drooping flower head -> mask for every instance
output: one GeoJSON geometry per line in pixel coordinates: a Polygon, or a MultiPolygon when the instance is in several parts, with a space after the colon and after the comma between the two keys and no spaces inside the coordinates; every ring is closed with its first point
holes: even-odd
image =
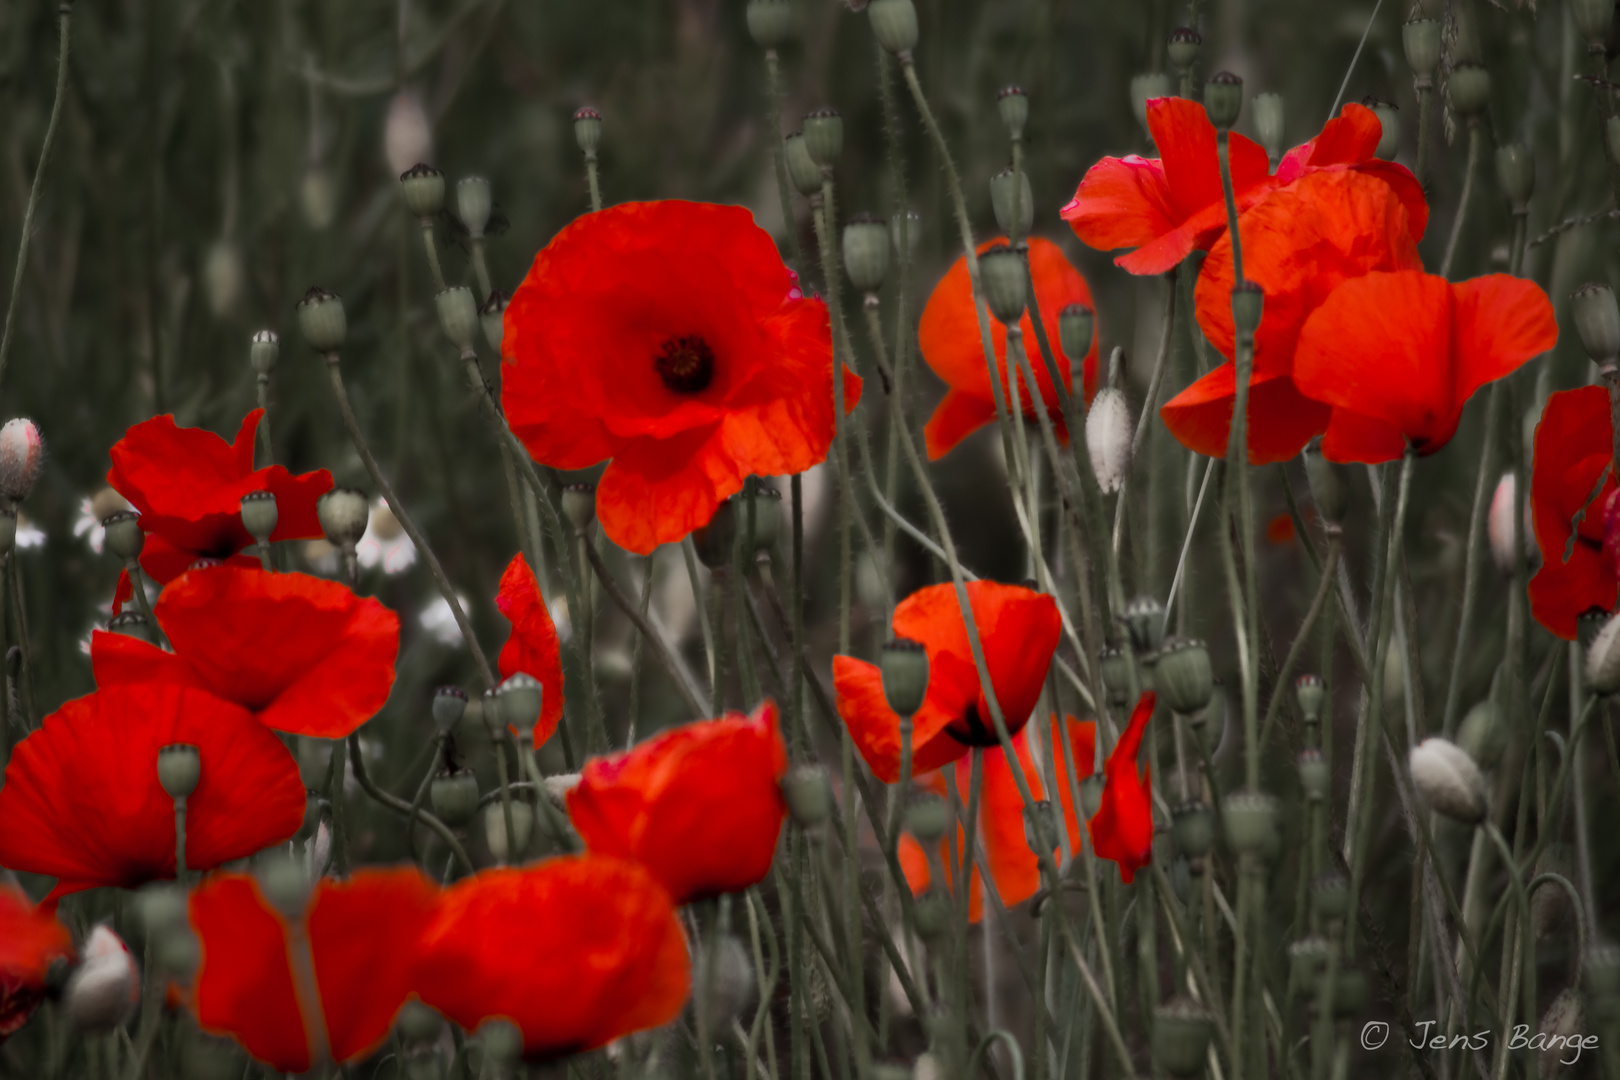
{"type": "Polygon", "coordinates": [[[508,1019],[521,1030],[526,1058],[542,1060],[597,1048],[622,1035],[667,1023],[681,1012],[690,988],[690,966],[684,937],[667,891],[637,863],[595,854],[551,859],[529,868],[486,870],[446,890],[436,915],[424,934],[416,988],[423,1001],[470,1031],[492,1016],[508,1019]]]}
{"type": "MultiPolygon", "coordinates": [[[[644,555],[659,544],[678,540],[709,520],[722,500],[739,491],[746,476],[798,473],[825,459],[834,431],[831,334],[827,309],[821,301],[789,297],[794,286],[772,239],[743,208],[671,200],[623,204],[577,218],[541,250],[504,314],[503,403],[513,429],[537,461],[569,470],[611,459],[597,490],[597,514],[607,536],[624,548],[644,555]]],[[[861,381],[845,372],[845,405],[853,407],[861,381]]]]}
{"type": "Polygon", "coordinates": [[[559,636],[533,572],[521,552],[514,556],[502,575],[495,605],[512,625],[512,630],[498,657],[499,674],[503,680],[520,671],[537,679],[542,685],[541,715],[533,733],[534,746],[542,745],[554,732],[564,713],[564,675],[561,662],[559,636]]]}
{"type": "Polygon", "coordinates": [[[55,959],[72,955],[72,940],[67,928],[51,913],[35,906],[16,885],[0,884],[0,1043],[21,1028],[40,1004],[48,968],[55,959]]]}
{"type": "MultiPolygon", "coordinates": [[[[892,622],[894,636],[922,643],[929,660],[929,683],[923,704],[913,718],[913,775],[930,772],[966,755],[974,747],[999,746],[989,706],[983,694],[953,585],[943,584],[919,589],[896,607],[892,622]]],[[[1010,735],[1021,729],[1035,707],[1061,632],[1060,616],[1054,599],[1024,587],[977,580],[966,586],[996,697],[1010,735]]],[[[858,749],[878,779],[890,784],[899,778],[902,751],[900,720],[887,703],[878,666],[850,657],[836,656],[833,667],[838,709],[858,749]]]]}
{"type": "Polygon", "coordinates": [[[680,903],[745,889],[763,880],[770,870],[786,808],[779,784],[788,763],[774,703],[766,702],[749,717],[738,714],[678,726],[651,738],[626,753],[590,760],[583,769],[580,783],[568,793],[569,816],[590,852],[636,860],[646,866],[680,903]]]}
{"type": "Polygon", "coordinates": [[[295,761],[280,740],[241,707],[187,686],[152,683],[105,688],[66,703],[16,746],[0,792],[0,866],[57,877],[56,897],[98,886],[130,887],[175,876],[175,803],[160,784],[156,765],[160,748],[178,743],[196,746],[201,764],[199,784],[188,798],[186,844],[188,870],[204,871],[289,839],[304,822],[305,792],[295,761]]]}
{"type": "Polygon", "coordinates": [[[1089,826],[1096,855],[1117,862],[1123,883],[1130,884],[1136,872],[1151,861],[1154,826],[1151,801],[1151,775],[1144,767],[1139,774],[1137,758],[1146,727],[1154,711],[1157,696],[1149,690],[1139,698],[1125,731],[1110,753],[1104,767],[1105,783],[1098,812],[1091,818],[1089,826]]]}
{"type": "Polygon", "coordinates": [[[1535,430],[1530,502],[1536,541],[1544,562],[1529,583],[1530,610],[1544,628],[1566,640],[1575,640],[1578,617],[1594,609],[1608,613],[1616,608],[1620,541],[1620,506],[1613,470],[1613,430],[1608,392],[1596,385],[1551,394],[1535,430]]]}
{"type": "MultiPolygon", "coordinates": [[[[924,429],[929,459],[941,458],[972,432],[996,418],[988,365],[983,354],[965,256],[957,258],[930,296],[919,323],[919,348],[925,362],[949,387],[924,429]]],[[[1053,242],[1035,236],[1029,239],[1029,264],[1044,325],[1062,380],[1072,380],[1071,361],[1059,346],[1059,313],[1070,304],[1093,305],[1088,285],[1053,242]]],[[[1032,318],[1026,310],[1021,322],[1024,346],[1044,406],[1061,438],[1068,437],[1065,420],[1039,348],[1032,318]]],[[[989,320],[1004,402],[1010,401],[1009,383],[1017,386],[1022,415],[1032,419],[1036,416],[1034,400],[1017,364],[1007,361],[1007,331],[998,320],[989,320]]],[[[1095,332],[1083,361],[1084,398],[1089,401],[1096,392],[1097,350],[1095,332]]],[[[980,245],[980,254],[1005,239],[980,245]]]]}
{"type": "Polygon", "coordinates": [[[92,665],[99,686],[165,682],[198,687],[247,709],[262,723],[279,731],[325,738],[344,738],[383,708],[394,681],[400,620],[376,599],[358,597],[344,585],[300,573],[268,573],[257,567],[223,565],[193,569],[169,584],[154,606],[154,615],[175,650],[170,653],[128,635],[97,631],[92,637],[92,665]]]}

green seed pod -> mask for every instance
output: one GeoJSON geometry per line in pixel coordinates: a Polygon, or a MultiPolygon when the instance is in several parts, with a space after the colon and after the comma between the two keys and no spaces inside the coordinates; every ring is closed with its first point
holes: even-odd
{"type": "Polygon", "coordinates": [[[927,653],[921,644],[911,639],[897,638],[884,644],[880,652],[879,666],[885,695],[889,707],[902,718],[913,716],[925,699],[929,676],[929,663],[927,653]]]}
{"type": "Polygon", "coordinates": [[[434,693],[431,706],[431,713],[436,729],[441,733],[449,733],[461,719],[467,708],[467,694],[458,686],[441,686],[434,693]]]}
{"type": "Polygon", "coordinates": [[[792,0],[749,0],[746,9],[746,20],[750,35],[756,44],[763,49],[776,49],[792,39],[797,29],[796,14],[792,0]]]}
{"type": "Polygon", "coordinates": [[[1319,916],[1327,920],[1340,920],[1349,912],[1350,898],[1350,883],[1344,875],[1336,870],[1328,870],[1318,875],[1311,884],[1312,902],[1314,909],[1319,916]]]}
{"type": "Polygon", "coordinates": [[[1314,987],[1325,972],[1331,959],[1333,948],[1328,939],[1317,933],[1289,943],[1288,952],[1292,979],[1296,986],[1307,988],[1314,987]]]}
{"type": "Polygon", "coordinates": [[[1408,21],[1403,25],[1402,34],[1403,47],[1408,66],[1420,89],[1432,87],[1433,76],[1440,62],[1442,43],[1441,27],[1438,20],[1425,18],[1408,21]]]}
{"type": "Polygon", "coordinates": [[[501,354],[504,336],[504,312],[510,302],[502,290],[494,289],[490,294],[484,305],[478,309],[479,321],[486,340],[490,347],[497,355],[501,354]]]}
{"type": "Polygon", "coordinates": [[[1225,689],[1221,679],[1217,677],[1214,681],[1215,686],[1210,703],[1201,714],[1195,714],[1188,718],[1199,741],[1206,753],[1213,755],[1223,741],[1228,719],[1228,703],[1225,689]]]}
{"type": "Polygon", "coordinates": [[[452,345],[464,354],[473,350],[476,337],[480,332],[476,304],[471,288],[464,286],[452,286],[438,293],[435,298],[437,311],[442,330],[452,345]]]}
{"type": "Polygon", "coordinates": [[[914,906],[914,919],[918,935],[926,943],[939,940],[950,932],[954,920],[949,899],[946,894],[934,889],[917,900],[914,906]]]}
{"type": "Polygon", "coordinates": [[[359,491],[349,488],[335,487],[318,498],[317,515],[327,540],[335,546],[347,550],[359,541],[364,534],[369,520],[369,508],[367,498],[359,491]]]}
{"type": "Polygon", "coordinates": [[[845,225],[842,236],[842,251],[845,270],[856,289],[864,293],[875,292],[882,285],[887,273],[890,250],[889,232],[880,218],[868,213],[855,214],[845,225]]]}
{"type": "Polygon", "coordinates": [[[981,281],[989,311],[1004,325],[1016,325],[1024,314],[1028,297],[1028,280],[1023,261],[1019,254],[1004,243],[991,248],[979,256],[981,281]]]}
{"type": "MultiPolygon", "coordinates": [[[[138,557],[144,546],[144,534],[138,523],[140,515],[134,510],[120,510],[102,520],[105,537],[105,547],[121,560],[127,562],[138,557]]],[[[15,529],[15,515],[12,511],[11,528],[15,529]]]]}
{"type": "MultiPolygon", "coordinates": [[[[506,1020],[492,1019],[484,1022],[478,1029],[478,1039],[489,1062],[501,1069],[517,1060],[523,1049],[523,1036],[515,1025],[506,1020]]],[[[498,1075],[506,1075],[503,1070],[498,1075]]]]}
{"type": "Polygon", "coordinates": [[[273,908],[289,921],[302,922],[313,887],[310,872],[303,861],[282,850],[273,850],[260,856],[256,870],[256,875],[261,892],[273,908]]]}
{"type": "Polygon", "coordinates": [[[476,777],[470,772],[457,772],[436,776],[430,784],[430,804],[434,814],[452,828],[463,828],[470,822],[476,811],[479,795],[476,777]]]}
{"type": "Polygon", "coordinates": [[[1186,73],[1197,61],[1201,53],[1202,45],[1202,37],[1194,29],[1183,26],[1172,31],[1167,42],[1167,56],[1172,66],[1180,73],[1186,73]]]}
{"type": "Polygon", "coordinates": [[[1029,100],[1026,92],[1018,85],[1009,85],[999,91],[997,97],[997,106],[999,115],[1011,138],[1016,141],[1022,139],[1029,113],[1029,100]]]}
{"type": "Polygon", "coordinates": [[[441,171],[425,163],[418,163],[403,173],[400,178],[404,200],[408,210],[419,218],[431,218],[437,215],[442,208],[445,194],[445,180],[441,171]]]}
{"type": "Polygon", "coordinates": [[[803,132],[794,132],[784,138],[784,155],[790,178],[801,195],[807,197],[820,195],[822,178],[819,167],[811,156],[803,132]]]}
{"type": "MultiPolygon", "coordinates": [[[[155,635],[148,619],[140,611],[127,609],[108,620],[106,627],[107,631],[133,637],[151,644],[156,644],[155,635]]],[[[20,659],[21,651],[19,647],[13,645],[7,654],[8,664],[8,674],[15,678],[15,674],[9,671],[11,655],[15,653],[20,659]]]]}
{"type": "Polygon", "coordinates": [[[1145,130],[1147,126],[1147,105],[1152,99],[1172,96],[1172,88],[1169,76],[1161,72],[1139,74],[1131,79],[1130,94],[1134,115],[1145,130]]]}
{"type": "Polygon", "coordinates": [[[1205,108],[1210,120],[1220,132],[1229,130],[1236,122],[1241,112],[1243,101],[1243,80],[1231,72],[1216,72],[1207,80],[1205,88],[1205,108]]]}
{"type": "Polygon", "coordinates": [[[1059,342],[1063,353],[1071,362],[1072,378],[1078,383],[1082,377],[1080,362],[1089,354],[1093,346],[1095,330],[1095,317],[1092,309],[1083,304],[1074,303],[1065,306],[1059,313],[1059,342]]]}
{"type": "Polygon", "coordinates": [[[577,535],[582,535],[589,529],[595,518],[596,486],[589,483],[566,484],[562,490],[560,501],[564,517],[569,521],[577,535]]]}
{"type": "Polygon", "coordinates": [[[1105,777],[1095,774],[1082,779],[1079,786],[1082,812],[1088,821],[1097,814],[1101,806],[1102,796],[1105,784],[1105,777]]]}
{"type": "Polygon", "coordinates": [[[517,731],[520,741],[526,737],[530,738],[542,712],[543,690],[541,683],[531,675],[521,671],[515,673],[500,684],[499,693],[502,715],[506,723],[517,731]]]}
{"type": "Polygon", "coordinates": [[[1568,7],[1575,25],[1587,42],[1589,52],[1602,53],[1614,18],[1614,0],[1570,0],[1568,7]]]}
{"type": "Polygon", "coordinates": [[[1025,809],[1025,839],[1030,851],[1038,857],[1044,854],[1049,854],[1060,844],[1061,822],[1059,811],[1051,800],[1038,800],[1025,809]]]}
{"type": "Polygon", "coordinates": [[[812,829],[824,823],[832,813],[833,795],[826,769],[819,765],[802,764],[789,769],[780,784],[790,813],[796,825],[803,829],[812,829]]]}
{"type": "Polygon", "coordinates": [[[1452,70],[1448,82],[1449,93],[1452,106],[1458,117],[1470,121],[1478,118],[1485,110],[1489,102],[1490,86],[1489,72],[1482,66],[1475,64],[1460,64],[1452,70]]]}
{"type": "Polygon", "coordinates": [[[944,836],[951,823],[952,816],[950,808],[944,799],[932,793],[925,793],[916,797],[905,810],[906,829],[921,843],[927,845],[938,841],[944,836]]]}
{"type": "Polygon", "coordinates": [[[777,488],[754,477],[750,477],[745,483],[739,508],[741,514],[740,525],[751,530],[748,537],[750,549],[755,552],[769,552],[780,537],[782,516],[782,494],[777,488]]]}
{"type": "Polygon", "coordinates": [[[1019,171],[1016,175],[1010,167],[993,174],[990,183],[990,191],[992,207],[999,229],[1009,236],[1026,237],[1033,225],[1034,210],[1032,189],[1027,171],[1019,171]]]}
{"type": "Polygon", "coordinates": [[[874,34],[881,47],[892,54],[906,57],[915,46],[919,37],[918,17],[912,0],[872,0],[867,9],[870,24],[874,34]]]}
{"type": "Polygon", "coordinates": [[[1271,160],[1275,162],[1281,158],[1283,152],[1285,123],[1284,99],[1278,93],[1263,93],[1254,97],[1251,104],[1251,114],[1257,135],[1271,160]]]}
{"type": "Polygon", "coordinates": [[[1295,690],[1296,702],[1307,722],[1312,723],[1319,722],[1326,695],[1324,683],[1320,676],[1313,674],[1306,674],[1298,677],[1295,682],[1295,690]]]}
{"type": "Polygon", "coordinates": [[[1202,859],[1211,850],[1214,840],[1214,819],[1208,805],[1201,800],[1191,799],[1176,806],[1172,812],[1172,830],[1177,849],[1189,859],[1202,859]]]}
{"type": "Polygon", "coordinates": [[[525,851],[532,832],[533,820],[533,809],[526,803],[515,799],[511,800],[510,808],[513,836],[513,842],[509,844],[506,828],[506,817],[507,807],[498,799],[484,807],[483,816],[486,843],[492,856],[500,863],[508,863],[520,858],[525,851]]]}
{"type": "Polygon", "coordinates": [[[1163,638],[1165,608],[1163,603],[1153,596],[1144,594],[1135,597],[1126,603],[1121,618],[1138,654],[1145,656],[1157,650],[1163,638]]]}
{"type": "Polygon", "coordinates": [[[240,515],[243,526],[256,542],[263,544],[268,542],[275,529],[278,518],[276,498],[273,492],[265,489],[246,493],[240,501],[240,515]]]}
{"type": "Polygon", "coordinates": [[[1231,293],[1231,301],[1235,331],[1240,338],[1246,335],[1252,336],[1260,323],[1263,315],[1264,295],[1261,285],[1252,281],[1244,281],[1235,286],[1231,293]]]}
{"type": "Polygon", "coordinates": [[[395,1022],[395,1029],[404,1043],[409,1046],[435,1041],[443,1028],[444,1022],[437,1011],[415,1000],[410,1000],[402,1007],[395,1022]]]}
{"type": "Polygon", "coordinates": [[[1177,713],[1187,715],[1200,711],[1209,703],[1213,693],[1213,677],[1207,648],[1202,641],[1177,637],[1172,637],[1162,644],[1155,670],[1155,684],[1158,692],[1170,708],[1177,713]]]}
{"type": "Polygon", "coordinates": [[[1381,126],[1381,134],[1375,153],[1378,158],[1385,160],[1393,160],[1399,151],[1400,139],[1400,122],[1398,109],[1394,104],[1369,95],[1363,99],[1362,104],[1376,114],[1381,126]]]}
{"type": "Polygon", "coordinates": [[[272,330],[264,329],[254,333],[250,347],[250,364],[258,376],[265,379],[273,372],[279,357],[279,336],[272,330]]]}
{"type": "Polygon", "coordinates": [[[1313,440],[1306,448],[1305,461],[1308,484],[1317,510],[1323,521],[1332,526],[1341,525],[1347,511],[1349,490],[1344,474],[1345,467],[1327,460],[1322,454],[1320,440],[1313,440]]]}
{"type": "Polygon", "coordinates": [[[891,216],[889,224],[890,236],[896,253],[903,253],[905,259],[908,263],[914,259],[922,237],[922,227],[920,214],[915,211],[908,210],[904,214],[896,213],[891,216]],[[902,238],[902,228],[905,234],[902,238]]]}
{"type": "Polygon", "coordinates": [[[345,310],[341,297],[319,286],[312,286],[296,306],[300,328],[310,348],[319,353],[332,353],[341,348],[346,339],[347,327],[345,310]]]}
{"type": "Polygon", "coordinates": [[[1099,671],[1110,703],[1120,707],[1129,701],[1129,688],[1131,676],[1131,660],[1121,649],[1109,647],[1102,650],[1099,654],[1099,671]]]}
{"type": "Polygon", "coordinates": [[[1500,710],[1494,700],[1487,698],[1478,703],[1469,710],[1458,729],[1458,743],[1483,769],[1490,770],[1500,763],[1508,742],[1508,729],[1502,719],[1500,710]]]}
{"type": "Polygon", "coordinates": [[[1608,284],[1594,282],[1581,286],[1571,296],[1571,313],[1583,347],[1592,362],[1601,366],[1614,363],[1620,355],[1620,310],[1613,290],[1608,284]]]}
{"type": "Polygon", "coordinates": [[[1173,1077],[1184,1078],[1203,1075],[1214,1023],[1209,1012],[1203,1005],[1188,997],[1178,995],[1155,1009],[1152,1031],[1152,1053],[1159,1065],[1173,1077]]]}
{"type": "Polygon", "coordinates": [[[1499,147],[1496,152],[1496,171],[1499,185],[1513,212],[1518,215],[1527,212],[1527,204],[1534,191],[1535,181],[1535,163],[1527,147],[1520,142],[1499,147]]]}
{"type": "Polygon", "coordinates": [[[1296,768],[1301,788],[1309,801],[1316,803],[1322,802],[1328,794],[1331,779],[1327,764],[1320,751],[1312,748],[1301,751],[1296,761],[1296,768]]]}
{"type": "Polygon", "coordinates": [[[600,146],[603,123],[600,111],[586,105],[576,110],[572,117],[572,124],[577,146],[587,159],[594,159],[600,146]]]}
{"type": "Polygon", "coordinates": [[[160,784],[168,795],[176,799],[182,799],[192,794],[200,780],[200,756],[197,746],[186,744],[173,744],[159,748],[156,765],[160,784]]]}
{"type": "Polygon", "coordinates": [[[1222,818],[1225,835],[1233,851],[1241,855],[1262,853],[1276,832],[1276,799],[1261,792],[1241,791],[1227,796],[1222,802],[1222,818]]]}
{"type": "MultiPolygon", "coordinates": [[[[473,176],[464,178],[458,182],[455,193],[458,216],[472,238],[477,239],[483,236],[493,209],[491,190],[488,181],[481,177],[473,176]]],[[[576,135],[578,129],[576,120],[576,135]]]]}
{"type": "Polygon", "coordinates": [[[806,114],[802,127],[806,148],[815,164],[824,169],[832,167],[841,154],[844,136],[843,121],[837,110],[830,107],[823,107],[806,114]]]}

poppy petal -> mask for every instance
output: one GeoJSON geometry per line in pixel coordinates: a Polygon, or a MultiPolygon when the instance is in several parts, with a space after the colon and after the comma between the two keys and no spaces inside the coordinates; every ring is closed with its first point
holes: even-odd
{"type": "Polygon", "coordinates": [[[1176,222],[1162,162],[1131,155],[1122,158],[1105,157],[1088,170],[1071,200],[1060,212],[1060,217],[1068,222],[1079,239],[1090,247],[1103,251],[1141,247],[1173,229],[1176,222]]]}
{"type": "Polygon", "coordinates": [[[1612,612],[1617,602],[1617,576],[1602,546],[1601,512],[1616,489],[1612,471],[1612,421],[1607,391],[1596,385],[1551,394],[1535,430],[1530,500],[1534,531],[1544,562],[1528,585],[1532,616],[1553,634],[1574,641],[1578,616],[1594,608],[1612,612]],[[1582,519],[1579,530],[1573,525],[1578,514],[1582,519]]]}
{"type": "Polygon", "coordinates": [[[1106,781],[1098,811],[1089,821],[1095,854],[1118,863],[1123,882],[1130,885],[1136,872],[1151,861],[1153,829],[1150,774],[1138,774],[1137,757],[1146,726],[1154,711],[1157,696],[1151,690],[1141,696],[1124,731],[1105,764],[1106,781]]]}
{"type": "MultiPolygon", "coordinates": [[[[1333,409],[1302,395],[1289,377],[1276,374],[1255,374],[1250,383],[1248,446],[1251,465],[1291,460],[1316,435],[1327,429],[1333,409]]],[[[1209,457],[1224,458],[1228,445],[1236,391],[1234,364],[1228,362],[1218,366],[1161,407],[1160,414],[1173,436],[1190,450],[1209,457]]]]}
{"type": "Polygon", "coordinates": [[[31,903],[21,889],[13,885],[0,884],[0,981],[9,976],[31,986],[42,986],[52,960],[72,954],[72,939],[66,927],[50,912],[42,910],[31,903]]]}
{"type": "MultiPolygon", "coordinates": [[[[836,708],[850,732],[854,745],[875,776],[884,783],[895,783],[899,778],[902,754],[898,715],[889,708],[883,689],[881,671],[876,665],[845,656],[834,656],[833,667],[836,708]]],[[[930,694],[913,718],[913,777],[936,770],[965,754],[968,748],[943,734],[953,719],[952,713],[940,705],[933,692],[936,672],[930,671],[930,694]]]]}
{"type": "Polygon", "coordinates": [[[512,625],[512,630],[497,659],[502,679],[521,671],[540,681],[542,689],[541,715],[533,733],[534,746],[541,746],[553,734],[562,718],[564,705],[564,679],[558,634],[533,572],[521,551],[510,561],[500,580],[495,606],[512,625]]]}
{"type": "Polygon", "coordinates": [[[930,461],[938,460],[953,449],[967,436],[985,425],[996,421],[995,406],[990,399],[949,388],[925,426],[924,432],[927,454],[930,461]]]}

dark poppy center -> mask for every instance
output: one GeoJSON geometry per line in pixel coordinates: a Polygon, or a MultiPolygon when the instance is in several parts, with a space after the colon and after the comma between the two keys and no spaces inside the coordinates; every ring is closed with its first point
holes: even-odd
{"type": "Polygon", "coordinates": [[[654,360],[654,366],[664,384],[673,392],[683,394],[696,394],[707,388],[712,381],[715,363],[714,351],[702,337],[692,335],[672,338],[664,342],[654,360]]]}
{"type": "Polygon", "coordinates": [[[946,727],[946,733],[963,746],[985,748],[1000,746],[999,739],[993,727],[987,724],[981,719],[976,703],[969,703],[964,711],[961,718],[946,727]]]}

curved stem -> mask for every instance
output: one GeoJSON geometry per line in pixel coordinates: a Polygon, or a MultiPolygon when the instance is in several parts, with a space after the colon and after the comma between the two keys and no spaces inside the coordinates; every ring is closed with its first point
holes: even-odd
{"type": "Polygon", "coordinates": [[[704,718],[712,715],[711,709],[691,683],[691,676],[684,669],[668,645],[632,601],[627,597],[612,576],[594,544],[586,544],[584,548],[588,562],[610,598],[636,627],[643,639],[651,643],[655,654],[693,714],[694,718],[704,718]]]}
{"type": "Polygon", "coordinates": [[[1464,183],[1439,271],[1441,277],[1449,278],[1457,248],[1469,211],[1475,178],[1478,171],[1482,145],[1481,126],[1477,119],[1470,122],[1468,154],[1465,169],[1464,183]]]}
{"type": "MultiPolygon", "coordinates": [[[[1001,1040],[1007,1049],[1012,1066],[1013,1080],[1024,1080],[1025,1073],[1024,1062],[1021,1047],[1013,1035],[1004,1029],[996,1028],[989,1031],[970,1054],[966,1074],[970,1078],[975,1075],[979,1060],[996,1040],[1001,1040]]],[[[1038,1047],[1037,1053],[1045,1052],[1038,1047]]]]}
{"type": "Polygon", "coordinates": [[[412,809],[412,805],[378,788],[366,772],[361,753],[358,734],[348,736],[349,755],[355,777],[361,787],[374,801],[395,812],[408,817],[414,813],[443,840],[455,859],[469,875],[475,872],[475,867],[462,846],[448,826],[430,811],[420,808],[412,809]]]}
{"type": "Polygon", "coordinates": [[[1274,680],[1272,696],[1262,725],[1260,740],[1262,751],[1267,744],[1283,698],[1290,688],[1289,678],[1301,655],[1315,623],[1324,607],[1335,581],[1335,573],[1342,546],[1342,539],[1336,534],[1330,542],[1316,593],[1287,655],[1274,680]]]}

